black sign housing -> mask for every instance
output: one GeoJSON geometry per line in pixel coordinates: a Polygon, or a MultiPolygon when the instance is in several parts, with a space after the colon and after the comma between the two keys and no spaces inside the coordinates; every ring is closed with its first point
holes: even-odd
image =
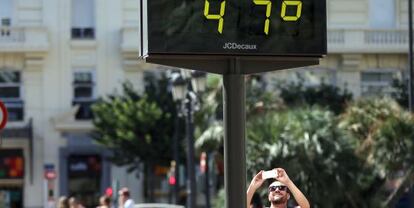
{"type": "Polygon", "coordinates": [[[145,57],[153,54],[162,55],[215,55],[238,56],[267,56],[320,57],[325,54],[327,49],[326,40],[326,2],[322,0],[201,0],[142,0],[142,25],[141,29],[142,41],[141,55],[145,57]]]}

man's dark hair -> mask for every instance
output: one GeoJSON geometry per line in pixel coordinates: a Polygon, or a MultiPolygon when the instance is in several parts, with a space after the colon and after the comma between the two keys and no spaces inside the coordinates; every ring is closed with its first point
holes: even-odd
{"type": "Polygon", "coordinates": [[[119,194],[127,197],[130,197],[130,193],[128,188],[125,187],[121,189],[119,194]]]}
{"type": "Polygon", "coordinates": [[[110,205],[111,201],[111,198],[108,196],[104,196],[104,202],[106,205],[110,205]]]}

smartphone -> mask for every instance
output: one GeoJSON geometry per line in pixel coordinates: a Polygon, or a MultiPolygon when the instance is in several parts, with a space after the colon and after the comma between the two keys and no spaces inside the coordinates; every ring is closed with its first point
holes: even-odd
{"type": "Polygon", "coordinates": [[[262,174],[262,178],[265,179],[274,178],[274,180],[277,176],[277,172],[275,170],[272,170],[268,171],[264,171],[262,174]]]}

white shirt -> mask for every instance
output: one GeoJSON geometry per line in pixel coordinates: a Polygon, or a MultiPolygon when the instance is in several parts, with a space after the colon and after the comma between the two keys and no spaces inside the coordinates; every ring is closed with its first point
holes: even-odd
{"type": "Polygon", "coordinates": [[[127,199],[124,204],[124,208],[133,208],[134,204],[135,204],[133,200],[131,199],[127,199]]]}

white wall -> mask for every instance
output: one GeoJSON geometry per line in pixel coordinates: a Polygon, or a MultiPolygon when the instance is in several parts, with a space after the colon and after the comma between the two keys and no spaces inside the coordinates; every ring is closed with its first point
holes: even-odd
{"type": "MultiPolygon", "coordinates": [[[[46,163],[55,165],[56,170],[59,170],[59,147],[66,147],[66,139],[62,138],[62,133],[56,126],[58,120],[70,123],[72,115],[68,114],[72,108],[73,88],[72,90],[73,69],[81,67],[92,68],[96,73],[96,93],[100,96],[120,90],[123,81],[130,78],[136,89],[143,90],[143,71],[137,61],[131,64],[131,60],[125,61],[125,54],[134,56],[134,52],[123,52],[121,48],[122,41],[121,32],[125,26],[138,28],[139,17],[137,8],[139,1],[131,0],[104,1],[92,0],[94,4],[93,10],[95,14],[92,20],[95,27],[95,40],[71,40],[72,12],[71,0],[7,0],[11,3],[10,8],[5,9],[4,5],[0,5],[0,13],[13,17],[13,26],[24,27],[45,26],[48,35],[49,47],[46,53],[31,53],[37,58],[28,60],[28,53],[22,48],[21,52],[9,53],[0,51],[0,66],[12,66],[22,70],[25,108],[25,119],[33,118],[34,132],[34,182],[32,186],[26,179],[24,190],[25,207],[43,207],[46,203],[43,176],[43,167],[46,163]],[[128,62],[128,70],[124,65],[128,62]]],[[[123,179],[122,185],[132,185],[139,188],[130,190],[136,201],[142,201],[142,188],[141,183],[135,176],[126,173],[124,168],[114,168],[111,173],[114,177],[123,179]]],[[[55,184],[55,197],[59,197],[59,172],[55,184]]],[[[73,124],[72,129],[76,130],[76,126],[83,126],[73,124]]],[[[138,53],[138,48],[136,48],[135,61],[138,53]]],[[[22,143],[21,147],[27,149],[22,143]]],[[[20,125],[19,123],[8,125],[20,125]]]]}
{"type": "Polygon", "coordinates": [[[140,178],[137,178],[137,176],[135,172],[130,173],[126,175],[127,172],[125,167],[121,167],[113,166],[111,170],[112,180],[114,183],[117,182],[119,186],[119,188],[126,187],[130,190],[131,197],[134,201],[136,203],[144,203],[144,192],[143,185],[144,187],[143,178],[143,174],[140,175],[140,178]]]}

